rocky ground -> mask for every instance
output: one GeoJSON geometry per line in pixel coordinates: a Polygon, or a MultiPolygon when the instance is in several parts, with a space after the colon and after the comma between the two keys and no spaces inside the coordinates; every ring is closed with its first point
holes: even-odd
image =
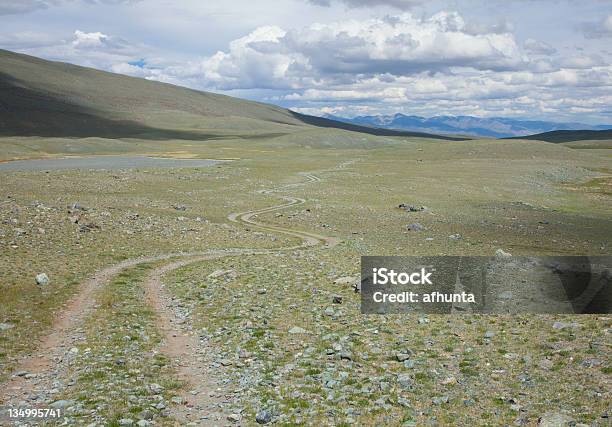
{"type": "Polygon", "coordinates": [[[358,280],[359,255],[493,254],[499,250],[514,254],[607,254],[612,226],[606,182],[610,161],[565,148],[512,141],[503,146],[477,141],[472,145],[412,143],[403,148],[369,150],[277,149],[273,160],[264,146],[255,145],[241,153],[246,159],[209,168],[164,170],[14,172],[6,174],[0,197],[0,234],[2,278],[0,301],[0,374],[7,384],[0,396],[5,404],[51,405],[64,409],[66,425],[252,425],[256,424],[391,425],[560,425],[564,422],[601,426],[610,424],[610,316],[361,315],[355,285],[358,280]]]}

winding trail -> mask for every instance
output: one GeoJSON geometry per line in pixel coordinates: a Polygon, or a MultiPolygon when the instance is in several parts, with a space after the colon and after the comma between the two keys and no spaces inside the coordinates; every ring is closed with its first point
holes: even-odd
{"type": "MultiPolygon", "coordinates": [[[[147,263],[171,261],[152,270],[142,284],[146,300],[158,315],[158,326],[164,337],[160,351],[173,360],[179,377],[186,385],[182,394],[183,404],[171,409],[171,415],[182,425],[192,422],[196,425],[219,425],[223,416],[222,408],[225,398],[222,390],[215,388],[214,377],[204,356],[206,351],[198,336],[177,315],[174,299],[162,284],[162,277],[167,273],[193,263],[233,256],[258,255],[312,248],[317,246],[329,248],[339,243],[338,239],[309,232],[289,229],[255,221],[257,215],[285,209],[305,203],[305,199],[289,196],[276,196],[282,199],[285,203],[251,211],[229,214],[227,220],[264,231],[282,234],[302,239],[300,244],[282,248],[268,249],[233,249],[183,253],[174,253],[126,260],[101,270],[81,285],[79,291],[62,309],[49,332],[33,354],[25,358],[15,373],[0,389],[0,403],[9,407],[32,406],[53,387],[54,379],[61,374],[59,364],[80,336],[74,332],[96,308],[95,294],[124,269],[147,263]]],[[[283,189],[322,181],[313,173],[300,173],[307,181],[290,184],[275,189],[259,190],[260,194],[271,195],[283,189]]]]}

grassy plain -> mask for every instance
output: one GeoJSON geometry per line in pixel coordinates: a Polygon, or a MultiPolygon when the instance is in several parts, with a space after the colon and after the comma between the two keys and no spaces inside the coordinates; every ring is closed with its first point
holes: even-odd
{"type": "MultiPolygon", "coordinates": [[[[498,247],[514,255],[561,254],[609,254],[612,231],[610,187],[612,164],[606,150],[576,149],[538,141],[504,140],[445,141],[411,138],[387,138],[320,129],[270,138],[228,138],[208,141],[15,137],[0,138],[1,160],[69,155],[144,154],[191,158],[235,159],[202,169],[180,169],[0,172],[0,271],[0,322],[9,326],[0,332],[0,378],[7,378],[25,355],[33,351],[55,316],[83,280],[102,267],[132,257],[220,248],[277,248],[295,245],[298,239],[229,222],[227,215],[279,204],[279,194],[305,198],[305,204],[257,216],[258,222],[340,238],[338,246],[201,262],[167,275],[166,285],[186,309],[189,321],[215,349],[209,361],[232,360],[230,365],[219,364],[219,374],[232,397],[227,410],[240,413],[245,424],[254,424],[255,413],[267,408],[280,423],[367,424],[420,425],[434,419],[439,425],[464,424],[479,418],[483,425],[534,423],[548,411],[564,413],[578,421],[603,426],[610,411],[610,316],[429,316],[361,316],[358,297],[348,285],[333,284],[336,278],[359,275],[359,255],[493,255],[498,247]],[[396,354],[410,349],[414,365],[397,362],[396,354]],[[428,207],[422,212],[409,212],[396,208],[401,203],[428,207]],[[51,284],[37,287],[34,275],[47,272],[51,284]],[[301,171],[315,174],[322,181],[305,184],[301,171]],[[226,278],[210,276],[218,268],[234,272],[226,278]],[[426,228],[421,232],[408,231],[406,225],[417,222],[426,228]],[[561,330],[552,328],[554,321],[577,323],[561,330]],[[261,190],[289,185],[274,194],[261,194],[261,190]],[[293,325],[306,329],[306,334],[288,334],[293,325]],[[332,295],[343,296],[343,304],[332,304],[332,295]],[[84,208],[69,212],[75,202],[84,208]],[[95,224],[82,232],[81,225],[95,224]]],[[[143,408],[142,400],[127,399],[136,389],[115,387],[124,366],[95,369],[107,353],[149,352],[157,341],[152,314],[137,307],[138,294],[124,285],[138,286],[138,271],[115,282],[112,289],[125,293],[124,303],[106,292],[94,317],[85,324],[81,351],[74,361],[77,383],[63,386],[57,395],[79,401],[75,415],[103,424],[151,409],[157,422],[168,423],[161,409],[143,408]],[[132,340],[123,342],[112,330],[113,310],[139,324],[132,340]],[[96,399],[111,390],[115,406],[95,410],[96,399]],[[83,371],[93,366],[95,381],[83,371]],[[146,335],[152,341],[135,345],[146,335]]],[[[154,374],[146,369],[133,379],[144,390],[154,374]]],[[[172,389],[171,372],[164,369],[160,382],[172,389]]]]}

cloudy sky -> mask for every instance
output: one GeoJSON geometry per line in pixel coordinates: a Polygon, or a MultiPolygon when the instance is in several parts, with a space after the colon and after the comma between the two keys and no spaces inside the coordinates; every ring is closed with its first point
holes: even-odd
{"type": "Polygon", "coordinates": [[[612,0],[455,0],[451,1],[397,0],[0,0],[0,48],[150,79],[272,103],[313,114],[330,113],[349,117],[364,114],[467,115],[508,117],[612,124],[612,0]]]}

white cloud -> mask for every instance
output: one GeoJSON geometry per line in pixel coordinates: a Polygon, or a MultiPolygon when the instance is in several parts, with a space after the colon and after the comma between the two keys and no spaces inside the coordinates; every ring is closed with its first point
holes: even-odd
{"type": "Polygon", "coordinates": [[[203,78],[221,89],[246,88],[253,86],[296,88],[326,80],[343,80],[359,75],[371,76],[382,73],[398,76],[415,74],[426,70],[430,72],[445,72],[454,67],[467,67],[479,70],[498,70],[519,68],[525,61],[512,35],[508,33],[469,33],[461,16],[456,13],[441,12],[427,19],[421,19],[408,14],[378,19],[340,21],[329,24],[314,24],[298,30],[286,30],[276,27],[260,27],[248,35],[232,42],[228,51],[220,51],[202,62],[203,78]]]}
{"type": "MultiPolygon", "coordinates": [[[[530,118],[549,116],[567,117],[609,111],[612,76],[611,54],[592,46],[606,41],[583,40],[584,49],[573,48],[549,35],[532,32],[534,38],[519,43],[515,28],[504,18],[479,24],[465,20],[460,13],[441,12],[431,16],[406,13],[375,18],[363,9],[344,11],[348,18],[338,21],[334,9],[311,8],[335,17],[317,23],[250,26],[253,30],[233,33],[231,41],[200,54],[173,49],[174,44],[153,47],[141,42],[138,31],[114,33],[111,25],[97,26],[89,22],[52,34],[36,32],[26,26],[15,32],[0,32],[0,46],[49,59],[60,60],[134,76],[276,103],[304,112],[320,112],[339,115],[404,113],[426,115],[455,114],[491,115],[512,115],[530,118]]],[[[74,10],[90,9],[76,3],[88,0],[73,0],[74,10]]],[[[600,35],[606,20],[599,21],[600,35]]]]}

